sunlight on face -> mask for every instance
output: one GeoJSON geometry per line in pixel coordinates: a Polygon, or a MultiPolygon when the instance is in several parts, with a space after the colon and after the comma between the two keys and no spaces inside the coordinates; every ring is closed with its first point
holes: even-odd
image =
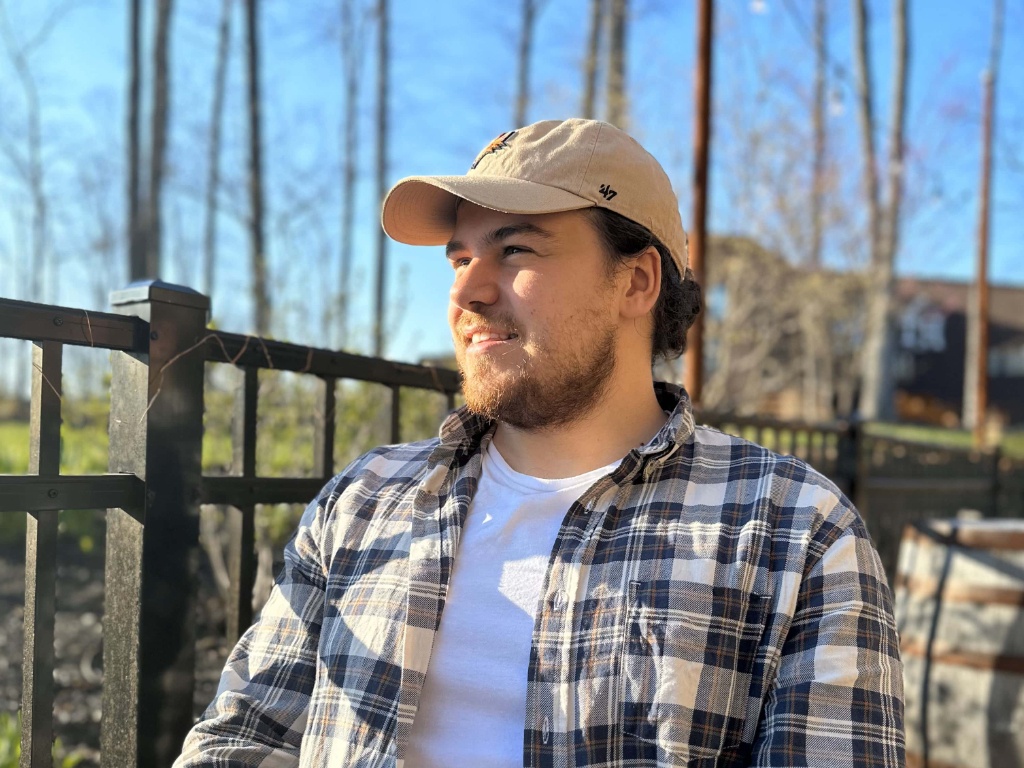
{"type": "Polygon", "coordinates": [[[521,429],[539,429],[569,423],[586,415],[602,397],[616,364],[616,329],[615,294],[602,247],[588,219],[577,212],[541,215],[504,214],[468,204],[460,206],[456,228],[447,252],[455,270],[449,317],[468,408],[480,414],[521,429]]]}

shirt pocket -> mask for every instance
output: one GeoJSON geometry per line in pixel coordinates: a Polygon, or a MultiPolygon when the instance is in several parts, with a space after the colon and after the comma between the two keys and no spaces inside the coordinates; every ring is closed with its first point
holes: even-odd
{"type": "Polygon", "coordinates": [[[766,598],[737,589],[691,582],[667,581],[630,582],[626,633],[622,654],[622,702],[621,723],[624,734],[656,747],[659,762],[667,758],[673,765],[714,757],[742,742],[755,657],[764,629],[766,598]]]}

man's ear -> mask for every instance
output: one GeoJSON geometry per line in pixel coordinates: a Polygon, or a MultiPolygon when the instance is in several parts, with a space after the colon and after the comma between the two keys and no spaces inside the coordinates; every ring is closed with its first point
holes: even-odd
{"type": "Polygon", "coordinates": [[[635,319],[646,316],[654,307],[660,294],[661,280],[661,257],[655,246],[650,246],[626,263],[626,270],[629,280],[622,297],[620,310],[624,318],[635,319]]]}

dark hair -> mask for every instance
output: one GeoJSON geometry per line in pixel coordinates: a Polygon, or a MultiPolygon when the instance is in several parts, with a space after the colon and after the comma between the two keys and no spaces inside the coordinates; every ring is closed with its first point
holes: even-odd
{"type": "Polygon", "coordinates": [[[702,308],[702,291],[689,267],[682,279],[668,248],[645,227],[615,212],[595,206],[585,210],[605,246],[612,270],[651,246],[655,247],[661,258],[661,283],[659,296],[653,310],[652,364],[660,357],[671,359],[679,356],[686,350],[686,333],[695,321],[702,308]]]}

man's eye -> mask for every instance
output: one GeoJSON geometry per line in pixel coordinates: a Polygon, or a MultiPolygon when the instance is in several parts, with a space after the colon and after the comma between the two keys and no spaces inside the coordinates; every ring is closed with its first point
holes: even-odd
{"type": "Polygon", "coordinates": [[[506,245],[503,251],[504,255],[513,255],[517,253],[524,253],[528,251],[525,247],[521,247],[516,245],[506,245]]]}
{"type": "Polygon", "coordinates": [[[464,258],[450,259],[453,269],[458,269],[465,266],[469,264],[470,260],[468,257],[464,258]]]}

